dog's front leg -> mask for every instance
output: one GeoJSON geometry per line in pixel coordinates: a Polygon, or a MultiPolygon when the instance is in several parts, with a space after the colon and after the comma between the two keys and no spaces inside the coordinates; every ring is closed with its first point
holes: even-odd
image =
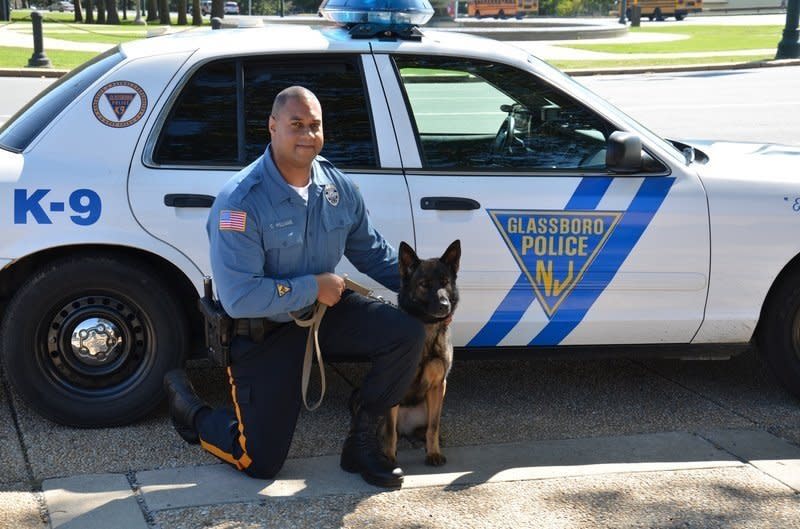
{"type": "Polygon", "coordinates": [[[426,394],[427,414],[427,418],[428,422],[426,432],[426,457],[425,464],[433,466],[440,466],[446,463],[446,457],[441,453],[440,444],[440,422],[444,395],[446,387],[444,364],[440,361],[436,360],[429,363],[426,367],[426,376],[430,385],[426,394]]]}
{"type": "Polygon", "coordinates": [[[399,406],[397,405],[392,407],[387,415],[385,424],[384,439],[383,448],[384,446],[384,454],[394,463],[396,463],[397,450],[398,430],[397,431],[399,406]]]}

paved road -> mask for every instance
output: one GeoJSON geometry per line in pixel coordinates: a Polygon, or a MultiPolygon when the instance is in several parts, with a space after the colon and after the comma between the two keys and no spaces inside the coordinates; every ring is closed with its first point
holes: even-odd
{"type": "Polygon", "coordinates": [[[697,138],[771,142],[800,145],[800,72],[796,66],[764,69],[637,75],[580,77],[578,80],[662,136],[688,139],[697,138]]]}

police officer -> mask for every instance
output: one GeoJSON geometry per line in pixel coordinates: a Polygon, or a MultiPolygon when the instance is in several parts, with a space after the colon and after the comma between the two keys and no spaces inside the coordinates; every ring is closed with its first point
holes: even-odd
{"type": "Polygon", "coordinates": [[[205,450],[254,478],[272,478],[278,473],[288,453],[301,404],[301,375],[307,331],[294,323],[289,313],[305,313],[317,301],[329,307],[318,330],[322,353],[366,355],[373,363],[351,405],[351,426],[341,454],[341,468],[361,474],[368,483],[384,487],[400,487],[403,471],[381,451],[377,432],[390,408],[398,403],[411,382],[419,362],[425,333],[420,322],[388,305],[346,290],[343,278],[332,273],[344,254],[361,271],[390,289],[399,290],[398,254],[372,226],[359,189],[327,160],[318,156],[324,144],[321,105],[312,92],[294,85],[276,96],[269,121],[271,141],[263,155],[232,178],[216,198],[208,219],[212,270],[221,304],[230,316],[237,319],[237,334],[232,343],[228,374],[234,409],[212,409],[197,397],[184,371],[172,371],[164,378],[174,427],[188,443],[200,443],[205,450]]]}

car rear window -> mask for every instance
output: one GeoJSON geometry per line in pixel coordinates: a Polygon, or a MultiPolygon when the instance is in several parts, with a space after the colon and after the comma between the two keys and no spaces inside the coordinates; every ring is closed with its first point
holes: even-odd
{"type": "Polygon", "coordinates": [[[15,152],[22,152],[36,137],[69,103],[73,101],[92,84],[125,58],[118,46],[101,54],[72,71],[51,85],[25,106],[0,128],[0,148],[15,152]]]}

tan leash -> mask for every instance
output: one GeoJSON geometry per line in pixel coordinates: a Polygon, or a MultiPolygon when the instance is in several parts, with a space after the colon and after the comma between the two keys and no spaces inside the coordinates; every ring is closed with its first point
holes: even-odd
{"type": "MultiPolygon", "coordinates": [[[[306,346],[302,374],[302,386],[301,390],[303,402],[306,409],[310,411],[316,410],[322,403],[326,389],[326,383],[323,360],[318,337],[320,325],[328,306],[322,303],[316,302],[311,316],[307,319],[300,319],[290,314],[298,326],[309,329],[306,346]],[[310,407],[307,401],[307,391],[310,380],[312,357],[315,352],[320,375],[320,395],[318,400],[310,407]]],[[[346,275],[344,276],[345,288],[351,290],[367,297],[374,297],[371,290],[351,280],[346,275]]]]}

